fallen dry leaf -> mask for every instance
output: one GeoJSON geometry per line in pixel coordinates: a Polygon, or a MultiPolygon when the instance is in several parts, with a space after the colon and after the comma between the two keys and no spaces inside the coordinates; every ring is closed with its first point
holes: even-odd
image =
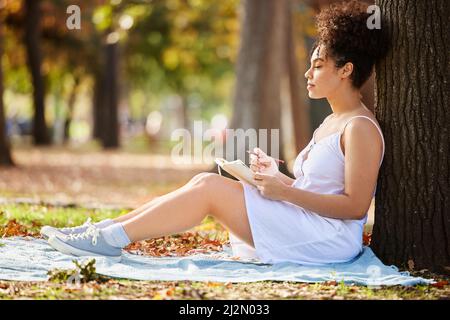
{"type": "Polygon", "coordinates": [[[151,239],[135,242],[127,246],[125,249],[130,252],[142,255],[157,256],[184,256],[199,253],[204,253],[212,251],[221,251],[225,242],[215,239],[210,239],[202,235],[198,232],[186,232],[177,235],[167,236],[151,239]]]}
{"type": "Polygon", "coordinates": [[[0,227],[0,231],[1,237],[24,236],[33,236],[34,234],[27,231],[27,227],[19,223],[16,219],[12,219],[7,222],[6,225],[0,227]]]}
{"type": "Polygon", "coordinates": [[[436,287],[440,289],[441,289],[445,286],[448,285],[448,281],[438,281],[438,282],[431,284],[431,286],[436,287]]]}
{"type": "Polygon", "coordinates": [[[369,246],[371,241],[371,235],[373,234],[369,233],[363,233],[363,243],[365,246],[369,246]]]}

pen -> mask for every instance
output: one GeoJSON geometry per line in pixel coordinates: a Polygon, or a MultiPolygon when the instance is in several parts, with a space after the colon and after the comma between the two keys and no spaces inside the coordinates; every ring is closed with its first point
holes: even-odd
{"type": "MultiPolygon", "coordinates": [[[[284,163],[284,160],[280,160],[280,159],[273,158],[274,160],[280,163],[284,163]]],[[[252,154],[258,157],[259,156],[255,153],[251,151],[247,151],[249,150],[246,151],[250,154],[252,154]]]]}

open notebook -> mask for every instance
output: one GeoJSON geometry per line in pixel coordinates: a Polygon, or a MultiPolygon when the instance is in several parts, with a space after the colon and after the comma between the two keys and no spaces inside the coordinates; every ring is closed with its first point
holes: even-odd
{"type": "Polygon", "coordinates": [[[253,181],[254,172],[239,159],[234,161],[228,161],[222,158],[216,158],[215,161],[218,165],[219,174],[221,174],[221,168],[228,172],[230,174],[238,179],[254,186],[256,186],[253,181]]]}

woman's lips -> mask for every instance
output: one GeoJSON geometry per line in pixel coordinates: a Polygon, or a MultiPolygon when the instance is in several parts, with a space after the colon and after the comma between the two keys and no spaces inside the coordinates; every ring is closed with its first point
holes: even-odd
{"type": "Polygon", "coordinates": [[[308,90],[312,88],[313,87],[315,86],[311,84],[307,84],[307,88],[308,90]]]}

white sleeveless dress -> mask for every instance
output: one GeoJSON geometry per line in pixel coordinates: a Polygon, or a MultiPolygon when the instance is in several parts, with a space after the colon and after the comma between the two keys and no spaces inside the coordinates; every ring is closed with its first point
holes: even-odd
{"type": "MultiPolygon", "coordinates": [[[[233,255],[245,259],[254,259],[270,264],[287,261],[307,265],[320,265],[330,263],[336,263],[349,261],[360,253],[363,247],[362,241],[363,229],[367,219],[367,211],[364,218],[360,220],[346,220],[324,217],[318,214],[286,201],[271,200],[262,196],[257,188],[245,182],[240,182],[243,184],[247,213],[255,247],[251,247],[230,232],[230,242],[233,255]]],[[[310,142],[298,155],[294,163],[294,175],[296,179],[291,186],[312,192],[323,194],[344,194],[344,156],[340,144],[340,138],[347,124],[354,118],[361,117],[368,119],[376,126],[380,133],[383,141],[383,151],[380,163],[380,167],[384,157],[385,145],[382,131],[373,120],[365,116],[356,116],[349,118],[341,130],[316,142],[315,137],[316,129],[310,142]]],[[[373,195],[377,192],[375,187],[373,195]]]]}

